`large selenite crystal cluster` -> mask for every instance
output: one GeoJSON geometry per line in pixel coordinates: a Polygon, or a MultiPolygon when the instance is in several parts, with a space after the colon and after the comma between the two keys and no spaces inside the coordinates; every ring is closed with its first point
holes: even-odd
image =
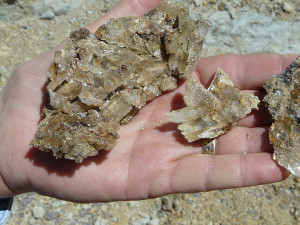
{"type": "Polygon", "coordinates": [[[265,83],[264,87],[267,91],[267,95],[264,99],[274,120],[269,132],[269,138],[274,147],[275,151],[273,156],[275,160],[277,160],[279,164],[288,169],[296,176],[300,176],[300,57],[298,57],[283,73],[270,79],[265,83]]]}
{"type": "Polygon", "coordinates": [[[52,152],[54,156],[58,158],[62,157],[80,162],[86,157],[97,155],[99,150],[111,150],[116,144],[119,136],[118,131],[120,124],[127,123],[145,103],[167,91],[174,90],[177,86],[177,79],[187,78],[192,72],[199,58],[204,38],[210,26],[210,22],[203,19],[195,21],[190,18],[188,9],[172,1],[164,1],[159,7],[143,17],[134,16],[110,20],[99,28],[94,35],[84,28],[72,33],[68,42],[63,50],[56,52],[54,61],[49,70],[49,82],[47,89],[50,101],[44,108],[45,117],[38,126],[37,134],[31,144],[43,151],[52,152]]]}
{"type": "Polygon", "coordinates": [[[191,142],[202,139],[213,139],[231,130],[235,126],[237,121],[249,114],[254,109],[258,110],[259,99],[255,96],[243,93],[234,87],[228,75],[223,71],[220,68],[216,73],[210,87],[207,89],[193,77],[189,77],[186,86],[184,97],[184,102],[188,106],[182,109],[173,111],[167,114],[167,116],[171,122],[180,123],[178,128],[187,140],[191,142]]]}

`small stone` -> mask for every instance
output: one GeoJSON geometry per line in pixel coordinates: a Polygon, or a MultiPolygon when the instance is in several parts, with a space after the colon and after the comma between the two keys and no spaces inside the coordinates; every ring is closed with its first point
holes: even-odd
{"type": "Polygon", "coordinates": [[[106,205],[101,205],[100,207],[101,211],[105,214],[109,212],[109,207],[106,205]]]}
{"type": "Polygon", "coordinates": [[[283,4],[283,10],[288,13],[292,13],[294,11],[294,7],[289,3],[285,2],[283,4]]]}
{"type": "Polygon", "coordinates": [[[230,131],[236,124],[238,120],[244,117],[252,111],[252,109],[258,110],[259,99],[255,96],[248,94],[244,94],[233,86],[233,84],[226,73],[220,69],[216,73],[214,78],[209,88],[207,89],[193,77],[189,77],[186,86],[184,97],[184,102],[188,106],[182,109],[173,111],[170,113],[166,114],[170,121],[176,123],[180,123],[178,128],[187,140],[190,142],[196,141],[200,139],[213,139],[221,135],[230,131]]]}
{"type": "Polygon", "coordinates": [[[54,3],[56,4],[52,4],[51,7],[53,10],[53,11],[57,16],[66,15],[80,7],[80,2],[77,0],[69,0],[65,1],[59,0],[54,3]]]}
{"type": "Polygon", "coordinates": [[[202,5],[203,0],[194,0],[195,5],[198,7],[202,5]]]}
{"type": "Polygon", "coordinates": [[[139,208],[140,206],[140,202],[136,201],[132,201],[128,202],[128,207],[131,208],[139,208]]]}
{"type": "Polygon", "coordinates": [[[218,10],[223,11],[225,10],[226,6],[224,2],[221,2],[218,6],[218,10]]]}
{"type": "Polygon", "coordinates": [[[48,211],[45,213],[45,219],[49,221],[56,220],[54,221],[58,220],[58,214],[56,212],[48,211]]]}
{"type": "Polygon", "coordinates": [[[294,215],[297,209],[296,208],[292,208],[289,210],[292,215],[294,215]]]}
{"type": "Polygon", "coordinates": [[[231,6],[231,5],[227,3],[225,6],[225,8],[227,11],[231,19],[235,19],[236,17],[236,12],[235,8],[231,6]]]}
{"type": "Polygon", "coordinates": [[[43,218],[46,212],[44,208],[42,207],[35,206],[32,211],[34,217],[37,219],[43,218]]]}
{"type": "Polygon", "coordinates": [[[149,224],[150,220],[151,220],[149,215],[145,213],[139,213],[138,215],[131,218],[129,222],[130,225],[136,225],[145,224],[149,224]]]}
{"type": "Polygon", "coordinates": [[[40,15],[40,19],[47,20],[51,20],[55,18],[55,14],[50,10],[49,10],[45,12],[44,12],[40,15]]]}
{"type": "Polygon", "coordinates": [[[107,219],[102,218],[98,218],[96,222],[95,221],[95,225],[107,225],[111,224],[111,221],[107,219]]]}
{"type": "Polygon", "coordinates": [[[37,224],[37,220],[33,217],[29,218],[28,224],[31,225],[36,225],[37,224]]]}
{"type": "Polygon", "coordinates": [[[160,220],[157,216],[156,218],[151,218],[150,225],[159,225],[160,224],[160,220]]]}
{"type": "Polygon", "coordinates": [[[167,211],[171,211],[172,209],[172,203],[171,199],[167,197],[165,197],[161,198],[161,200],[162,204],[161,209],[167,211]]]}

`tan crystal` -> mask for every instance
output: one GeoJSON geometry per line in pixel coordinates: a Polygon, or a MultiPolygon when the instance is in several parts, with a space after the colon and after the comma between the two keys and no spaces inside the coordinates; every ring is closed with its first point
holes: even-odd
{"type": "Polygon", "coordinates": [[[300,57],[298,57],[283,73],[270,79],[265,83],[264,87],[267,91],[267,95],[264,99],[274,120],[269,132],[269,138],[275,150],[273,156],[275,160],[277,160],[280,165],[288,169],[296,176],[300,176],[300,57]]]}
{"type": "Polygon", "coordinates": [[[129,122],[136,112],[149,101],[167,91],[174,90],[177,86],[177,78],[187,78],[193,70],[199,58],[204,38],[210,26],[210,22],[203,19],[193,21],[189,16],[188,9],[172,1],[164,1],[159,7],[143,17],[134,16],[117,19],[112,19],[102,26],[93,35],[87,29],[81,29],[72,33],[68,42],[63,50],[56,52],[55,58],[49,70],[49,77],[50,81],[47,88],[51,102],[45,106],[46,118],[40,123],[36,136],[31,144],[43,151],[51,152],[57,157],[63,157],[81,162],[84,158],[97,154],[99,149],[109,150],[113,148],[118,138],[117,132],[119,125],[129,122]]]}
{"type": "Polygon", "coordinates": [[[259,99],[252,95],[243,93],[234,87],[228,75],[223,71],[220,68],[216,73],[210,87],[207,89],[193,77],[189,77],[186,86],[184,102],[188,106],[182,109],[173,111],[170,113],[166,114],[170,121],[176,123],[181,123],[178,127],[181,132],[188,141],[191,142],[201,139],[213,139],[231,130],[235,125],[238,120],[244,117],[251,112],[252,109],[258,109],[259,99]]]}

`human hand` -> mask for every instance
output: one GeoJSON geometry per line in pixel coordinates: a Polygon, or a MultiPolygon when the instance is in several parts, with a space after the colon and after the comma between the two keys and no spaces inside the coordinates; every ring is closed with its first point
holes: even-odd
{"type": "MultiPolygon", "coordinates": [[[[41,110],[44,103],[45,87],[47,79],[46,73],[54,56],[54,51],[62,48],[62,45],[24,64],[15,71],[7,85],[0,95],[0,179],[0,196],[12,195],[32,191],[61,199],[79,202],[101,202],[119,200],[130,200],[151,198],[173,193],[195,192],[226,188],[242,187],[280,181],[287,177],[289,173],[272,160],[272,146],[268,144],[267,127],[271,122],[267,112],[262,110],[254,113],[239,121],[238,126],[228,133],[217,139],[217,155],[201,155],[201,142],[189,144],[178,131],[176,124],[166,124],[157,128],[150,128],[157,122],[165,118],[164,114],[174,109],[183,107],[184,81],[180,84],[177,90],[167,93],[155,99],[142,108],[130,123],[120,128],[120,138],[118,144],[109,152],[100,151],[98,156],[85,160],[81,165],[64,159],[57,160],[51,155],[30,147],[29,144],[34,136],[41,117],[41,110]],[[147,129],[141,130],[142,126],[147,129]]],[[[253,55],[239,56],[233,55],[204,58],[200,60],[193,75],[198,77],[204,85],[208,86],[216,69],[220,67],[229,74],[236,87],[263,97],[262,86],[266,79],[281,72],[297,56],[285,56],[257,54],[253,55]]],[[[125,16],[134,14],[141,15],[158,5],[161,0],[151,1],[143,1],[123,0],[106,16],[87,27],[92,32],[109,18],[125,16]]]]}

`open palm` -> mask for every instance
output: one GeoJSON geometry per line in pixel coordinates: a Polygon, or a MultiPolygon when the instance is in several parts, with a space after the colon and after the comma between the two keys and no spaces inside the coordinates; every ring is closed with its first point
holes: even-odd
{"type": "MultiPolygon", "coordinates": [[[[287,177],[288,173],[272,160],[272,147],[268,142],[267,127],[272,121],[264,108],[239,121],[238,126],[228,133],[218,138],[217,143],[217,155],[201,155],[201,142],[188,143],[179,132],[176,124],[169,123],[157,126],[158,122],[165,119],[164,114],[173,110],[183,107],[184,82],[180,82],[177,90],[165,94],[155,99],[142,108],[130,123],[121,127],[119,143],[109,152],[100,151],[98,156],[87,159],[81,164],[63,159],[57,160],[51,155],[28,146],[34,136],[41,117],[41,112],[44,102],[46,80],[46,73],[53,58],[54,51],[62,47],[54,49],[22,65],[13,75],[4,91],[0,94],[0,173],[4,182],[0,182],[0,196],[32,191],[62,199],[81,202],[90,202],[143,199],[150,198],[172,193],[185,192],[195,192],[226,188],[240,187],[280,181],[287,177]]],[[[236,87],[263,98],[262,84],[271,76],[282,71],[295,57],[291,55],[287,56],[257,54],[241,56],[232,55],[204,58],[200,60],[193,75],[197,77],[204,85],[208,86],[216,69],[220,67],[228,73],[236,87]]],[[[97,27],[109,18],[136,14],[141,15],[158,5],[161,0],[151,1],[143,1],[123,0],[112,11],[103,18],[87,27],[93,32],[97,27]]]]}

